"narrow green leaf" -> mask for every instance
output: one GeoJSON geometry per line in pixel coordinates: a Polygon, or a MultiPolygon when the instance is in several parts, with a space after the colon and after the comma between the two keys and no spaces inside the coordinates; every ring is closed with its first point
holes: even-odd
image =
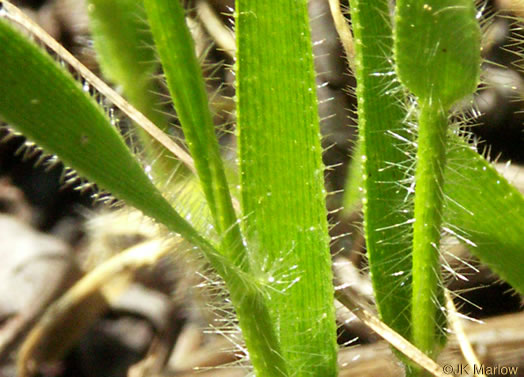
{"type": "Polygon", "coordinates": [[[524,262],[524,196],[495,170],[492,165],[476,152],[471,146],[464,143],[452,142],[448,154],[448,164],[444,189],[446,198],[445,225],[448,233],[454,234],[467,245],[471,252],[494,271],[520,293],[524,295],[524,277],[522,273],[524,262]]]}
{"type": "Polygon", "coordinates": [[[240,0],[236,4],[237,66],[237,104],[243,209],[253,270],[264,278],[274,289],[270,291],[270,306],[289,373],[295,376],[336,376],[336,345],[332,278],[323,183],[323,171],[313,61],[306,0],[287,2],[240,0]]]}
{"type": "Polygon", "coordinates": [[[134,206],[197,245],[208,245],[201,237],[169,204],[148,178],[140,165],[129,151],[120,135],[97,105],[70,76],[50,58],[2,19],[0,23],[0,44],[2,48],[2,58],[0,64],[0,116],[48,152],[58,155],[65,164],[73,168],[82,176],[96,183],[130,205],[134,206]],[[24,67],[22,73],[19,67],[24,67]]]}
{"type": "Polygon", "coordinates": [[[197,172],[214,220],[217,233],[223,237],[223,250],[238,266],[246,267],[244,247],[226,178],[213,123],[202,73],[195,51],[194,44],[185,20],[185,11],[178,0],[144,0],[145,7],[153,35],[166,77],[168,86],[190,151],[195,162],[197,172]]]}
{"type": "MultiPolygon", "coordinates": [[[[155,54],[153,38],[147,22],[143,2],[134,0],[89,0],[88,10],[90,26],[98,61],[106,78],[121,86],[129,102],[156,124],[167,136],[171,130],[165,116],[160,111],[160,97],[157,93],[159,89],[154,76],[159,69],[159,61],[155,54]]],[[[199,231],[209,236],[209,225],[213,220],[209,211],[205,206],[205,197],[195,174],[189,174],[189,169],[177,159],[158,141],[136,124],[137,138],[142,147],[141,155],[150,172],[154,182],[164,193],[173,207],[185,218],[190,218],[193,226],[199,231]]]]}
{"type": "Polygon", "coordinates": [[[403,153],[410,141],[411,136],[405,129],[403,122],[406,116],[404,105],[404,94],[398,84],[393,79],[395,70],[392,61],[393,47],[392,30],[388,0],[379,0],[371,2],[363,0],[352,0],[350,4],[355,42],[355,71],[357,82],[359,133],[364,166],[363,173],[363,203],[366,243],[371,275],[378,308],[382,320],[405,338],[410,339],[411,261],[411,220],[413,216],[408,188],[412,182],[406,180],[409,176],[410,156],[403,153]]]}

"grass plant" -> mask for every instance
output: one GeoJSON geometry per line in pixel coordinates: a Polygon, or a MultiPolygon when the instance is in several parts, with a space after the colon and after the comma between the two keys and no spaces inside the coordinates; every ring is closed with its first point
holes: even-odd
{"type": "MultiPolygon", "coordinates": [[[[240,206],[231,192],[235,192],[226,174],[202,69],[186,19],[186,12],[179,0],[89,0],[89,15],[103,74],[120,87],[135,109],[93,78],[90,73],[5,0],[0,1],[0,118],[42,148],[41,159],[48,162],[55,155],[82,177],[155,220],[176,238],[181,237],[194,246],[194,253],[201,253],[224,281],[256,376],[337,376],[337,342],[330,249],[314,65],[306,0],[288,2],[237,0],[235,13],[237,50],[235,64],[239,191],[240,206]],[[158,110],[154,74],[161,64],[188,153],[172,135],[172,127],[158,110]],[[139,146],[131,149],[116,127],[115,107],[132,119],[139,146]],[[190,180],[197,183],[196,199],[203,212],[187,206],[179,188],[190,180]],[[17,29],[21,27],[35,38],[33,42],[17,29]],[[114,25],[114,14],[125,27],[114,25]]],[[[474,0],[397,0],[393,19],[389,0],[352,0],[350,6],[354,44],[354,68],[357,84],[359,147],[355,154],[352,187],[360,187],[367,252],[378,312],[388,334],[395,332],[434,360],[445,340],[444,288],[440,271],[440,239],[445,232],[470,246],[471,252],[519,292],[524,294],[524,197],[495,171],[450,119],[458,101],[466,101],[477,88],[480,69],[481,36],[474,0]]],[[[26,376],[36,372],[35,364],[46,361],[34,355],[41,340],[33,337],[20,362],[20,374],[26,376]]],[[[407,374],[420,376],[422,370],[407,360],[407,374]]],[[[355,202],[356,190],[352,189],[351,206],[355,202]]]]}

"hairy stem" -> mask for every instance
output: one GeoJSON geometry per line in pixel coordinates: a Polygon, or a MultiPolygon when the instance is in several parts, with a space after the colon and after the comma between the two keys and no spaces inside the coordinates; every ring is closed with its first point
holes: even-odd
{"type": "Polygon", "coordinates": [[[425,353],[432,355],[434,351],[439,331],[437,321],[438,300],[441,295],[439,253],[440,231],[442,220],[443,194],[443,176],[446,158],[447,114],[440,106],[423,103],[420,110],[416,174],[415,172],[416,189],[414,213],[415,217],[413,240],[413,266],[412,273],[413,277],[412,316],[412,335],[414,344],[425,353]]]}

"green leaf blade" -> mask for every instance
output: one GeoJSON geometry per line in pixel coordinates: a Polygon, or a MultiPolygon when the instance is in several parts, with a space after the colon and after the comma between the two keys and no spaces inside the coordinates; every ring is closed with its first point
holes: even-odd
{"type": "Polygon", "coordinates": [[[401,184],[408,176],[409,158],[403,152],[412,137],[405,130],[404,120],[406,116],[404,105],[404,94],[401,89],[391,78],[394,68],[391,57],[393,53],[392,27],[389,12],[389,0],[372,1],[356,0],[351,2],[351,11],[355,40],[355,65],[356,69],[360,147],[364,166],[362,174],[364,222],[367,252],[371,276],[378,308],[382,320],[405,338],[410,339],[411,281],[411,220],[413,216],[409,194],[401,184]]]}
{"type": "Polygon", "coordinates": [[[473,0],[398,0],[396,7],[395,48],[395,57],[399,79],[419,98],[434,106],[442,105],[446,110],[456,101],[473,92],[477,86],[480,72],[480,27],[475,16],[475,5],[473,0]]]}
{"type": "Polygon", "coordinates": [[[494,167],[467,144],[454,142],[451,146],[448,155],[449,162],[446,172],[446,182],[444,188],[446,199],[445,222],[452,232],[458,234],[460,240],[466,244],[471,253],[477,257],[520,293],[524,293],[524,278],[521,268],[524,264],[524,196],[494,169],[494,167]]]}
{"type": "Polygon", "coordinates": [[[241,173],[242,200],[253,270],[271,281],[284,279],[271,294],[270,304],[279,335],[284,358],[289,366],[289,372],[297,376],[336,376],[336,346],[329,248],[324,193],[318,116],[312,54],[306,1],[275,2],[242,0],[237,2],[236,14],[237,52],[237,103],[241,173]]]}
{"type": "Polygon", "coordinates": [[[118,198],[123,200],[164,224],[171,230],[179,233],[191,242],[202,244],[201,237],[170,205],[149,179],[138,162],[129,151],[121,136],[91,97],[48,56],[41,52],[40,49],[15,30],[4,20],[0,20],[0,42],[3,47],[3,57],[0,61],[0,115],[9,123],[46,151],[57,155],[68,166],[72,167],[82,176],[98,184],[101,188],[109,191],[118,198]],[[22,75],[19,67],[24,67],[22,75]]]}

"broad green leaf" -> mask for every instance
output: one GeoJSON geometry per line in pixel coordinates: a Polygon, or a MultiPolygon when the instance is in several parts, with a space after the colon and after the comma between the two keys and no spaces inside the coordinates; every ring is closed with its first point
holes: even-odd
{"type": "Polygon", "coordinates": [[[433,106],[441,106],[446,110],[455,102],[472,93],[477,86],[480,70],[480,27],[476,18],[475,0],[398,0],[396,4],[395,39],[395,57],[399,79],[421,100],[433,106]]]}
{"type": "Polygon", "coordinates": [[[306,0],[292,2],[239,0],[236,4],[237,67],[237,103],[242,200],[252,270],[266,280],[272,289],[268,301],[282,347],[282,355],[288,366],[288,374],[296,376],[336,376],[336,339],[331,268],[322,163],[314,70],[306,0]]]}

